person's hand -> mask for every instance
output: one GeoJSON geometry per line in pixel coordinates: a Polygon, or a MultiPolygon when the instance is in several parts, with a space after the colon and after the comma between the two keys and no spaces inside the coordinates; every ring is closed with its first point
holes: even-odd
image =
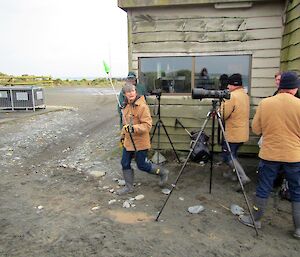
{"type": "Polygon", "coordinates": [[[127,124],[128,125],[124,125],[123,128],[127,133],[134,133],[134,129],[133,126],[131,126],[127,124]]]}

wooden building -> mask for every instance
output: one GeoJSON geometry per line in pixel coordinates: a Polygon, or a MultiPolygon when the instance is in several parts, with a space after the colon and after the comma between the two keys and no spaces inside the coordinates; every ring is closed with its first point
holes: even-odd
{"type": "MultiPolygon", "coordinates": [[[[190,97],[193,88],[202,87],[208,89],[222,89],[221,75],[226,74],[241,73],[243,77],[243,83],[251,99],[251,118],[256,106],[263,97],[272,95],[275,90],[274,75],[280,68],[280,62],[284,68],[292,68],[299,71],[299,0],[294,0],[292,4],[288,1],[278,0],[167,0],[118,0],[118,6],[127,12],[128,22],[128,45],[129,69],[135,71],[138,75],[140,82],[145,84],[150,91],[158,88],[162,89],[161,106],[161,116],[173,143],[177,150],[188,150],[190,138],[184,129],[176,127],[175,122],[177,118],[189,131],[200,129],[212,104],[212,99],[195,100],[190,97]],[[285,20],[288,24],[284,33],[284,26],[285,20]],[[282,38],[284,47],[281,52],[282,38]],[[289,13],[288,19],[286,15],[287,9],[289,13]]],[[[240,151],[249,152],[257,152],[257,141],[258,137],[251,134],[249,142],[242,147],[240,151]]],[[[166,149],[171,148],[168,140],[163,131],[159,148],[166,149]]],[[[152,106],[154,122],[156,121],[155,108],[157,99],[149,96],[148,103],[152,106]]],[[[207,133],[211,135],[211,122],[206,128],[207,133]]]]}

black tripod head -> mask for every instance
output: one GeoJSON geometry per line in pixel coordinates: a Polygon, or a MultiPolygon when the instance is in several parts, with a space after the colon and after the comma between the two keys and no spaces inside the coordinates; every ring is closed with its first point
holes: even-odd
{"type": "Polygon", "coordinates": [[[149,92],[151,96],[152,95],[155,95],[156,97],[157,99],[158,97],[159,101],[162,94],[162,90],[160,89],[155,89],[149,92]]]}

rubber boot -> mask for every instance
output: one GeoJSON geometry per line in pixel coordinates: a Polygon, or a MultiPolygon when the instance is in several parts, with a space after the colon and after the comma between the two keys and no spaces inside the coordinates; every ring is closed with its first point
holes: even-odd
{"type": "Polygon", "coordinates": [[[224,170],[222,174],[223,177],[231,180],[232,181],[237,181],[237,179],[236,175],[233,171],[232,167],[231,167],[228,165],[227,165],[222,169],[224,170]]]}
{"type": "MultiPolygon", "coordinates": [[[[240,176],[242,184],[245,185],[251,182],[251,180],[246,174],[243,168],[237,159],[234,159],[234,161],[236,168],[236,172],[238,172],[239,176],[240,176]]],[[[236,191],[240,191],[241,190],[241,186],[238,182],[237,188],[236,186],[236,191]]],[[[234,169],[235,169],[234,166],[233,162],[231,161],[230,160],[229,165],[234,169]]]]}
{"type": "Polygon", "coordinates": [[[126,169],[128,170],[123,170],[123,175],[125,182],[125,186],[115,192],[119,195],[123,195],[134,192],[134,185],[133,187],[134,179],[134,173],[132,169],[126,169]]]}
{"type": "Polygon", "coordinates": [[[293,236],[298,239],[300,239],[300,202],[292,202],[292,210],[293,218],[295,229],[293,236]]]}
{"type": "Polygon", "coordinates": [[[152,163],[152,168],[150,172],[152,174],[159,175],[160,179],[158,184],[162,187],[163,186],[164,186],[168,179],[169,170],[168,172],[168,170],[161,167],[156,164],[152,163]]]}
{"type": "MultiPolygon", "coordinates": [[[[261,219],[264,213],[267,203],[267,199],[265,198],[260,198],[256,196],[255,201],[253,208],[253,212],[252,212],[256,228],[260,229],[261,227],[261,223],[260,219],[261,219]]],[[[239,221],[243,224],[251,227],[255,227],[253,223],[250,215],[242,215],[240,216],[239,217],[239,221]]]]}

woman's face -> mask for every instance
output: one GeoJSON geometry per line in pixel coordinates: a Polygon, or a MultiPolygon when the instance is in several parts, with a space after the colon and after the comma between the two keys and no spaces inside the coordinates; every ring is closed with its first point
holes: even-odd
{"type": "Polygon", "coordinates": [[[133,89],[133,90],[126,92],[125,91],[125,95],[129,103],[133,103],[133,102],[135,99],[137,95],[136,89],[133,89]]]}
{"type": "Polygon", "coordinates": [[[275,78],[275,83],[278,89],[280,83],[281,77],[281,75],[277,75],[275,78]]]}

